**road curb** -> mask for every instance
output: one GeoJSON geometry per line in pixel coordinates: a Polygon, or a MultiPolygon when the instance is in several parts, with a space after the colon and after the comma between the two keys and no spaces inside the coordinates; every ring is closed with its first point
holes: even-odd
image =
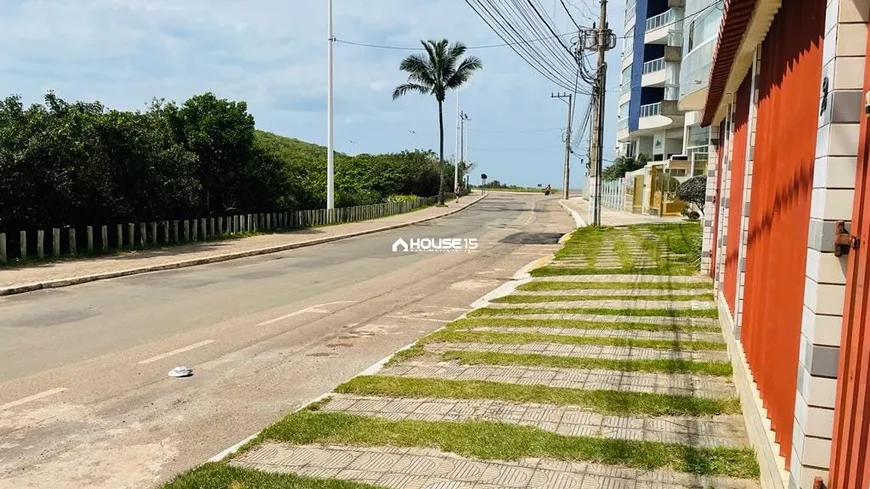
{"type": "Polygon", "coordinates": [[[102,280],[118,278],[146,273],[171,270],[196,266],[292,250],[341,240],[405,227],[445,217],[457,213],[470,207],[484,199],[489,194],[483,194],[469,204],[462,207],[437,216],[433,216],[405,223],[390,225],[368,230],[328,237],[311,239],[307,241],[263,248],[192,260],[186,260],[177,262],[85,276],[34,283],[4,288],[0,288],[0,296],[6,296],[47,289],[60,288],[102,280]]]}
{"type": "Polygon", "coordinates": [[[571,214],[575,222],[575,228],[579,228],[584,227],[588,225],[585,221],[579,214],[578,212],[572,209],[566,205],[564,200],[560,200],[560,204],[565,210],[571,214]]]}

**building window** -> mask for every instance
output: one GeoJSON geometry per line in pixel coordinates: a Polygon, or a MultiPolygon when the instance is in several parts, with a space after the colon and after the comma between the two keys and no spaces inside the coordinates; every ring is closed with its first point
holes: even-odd
{"type": "Polygon", "coordinates": [[[687,53],[692,51],[694,47],[694,37],[695,25],[695,21],[692,21],[689,26],[688,33],[688,43],[686,53],[687,51],[687,53]]]}

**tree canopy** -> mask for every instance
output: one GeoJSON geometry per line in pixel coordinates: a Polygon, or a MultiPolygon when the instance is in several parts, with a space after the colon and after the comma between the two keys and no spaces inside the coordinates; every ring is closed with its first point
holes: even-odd
{"type": "Polygon", "coordinates": [[[606,181],[611,181],[623,178],[625,174],[642,168],[649,162],[649,158],[646,154],[641,154],[636,158],[629,156],[621,156],[615,159],[613,163],[602,171],[602,179],[606,181]]]}
{"type": "MultiPolygon", "coordinates": [[[[236,212],[268,212],[326,207],[326,148],[257,130],[245,103],[221,99],[210,93],[194,96],[181,105],[156,99],[143,111],[112,111],[98,102],[66,102],[53,93],[46,94],[44,103],[27,107],[15,96],[0,100],[0,233],[51,227],[94,225],[213,216],[236,212]]],[[[381,202],[395,194],[437,195],[440,166],[434,153],[418,151],[391,154],[350,156],[336,153],[336,204],[341,207],[381,202]]]]}

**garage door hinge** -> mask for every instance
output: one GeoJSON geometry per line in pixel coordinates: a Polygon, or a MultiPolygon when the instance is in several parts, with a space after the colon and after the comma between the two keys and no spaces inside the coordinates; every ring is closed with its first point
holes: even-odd
{"type": "Polygon", "coordinates": [[[851,235],[846,228],[844,221],[838,221],[836,224],[836,228],[834,244],[834,254],[838,257],[848,254],[851,249],[858,249],[860,245],[860,239],[856,236],[851,235]]]}

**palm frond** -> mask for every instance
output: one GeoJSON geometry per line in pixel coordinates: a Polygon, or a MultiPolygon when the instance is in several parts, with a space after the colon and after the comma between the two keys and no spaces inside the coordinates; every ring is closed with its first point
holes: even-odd
{"type": "Polygon", "coordinates": [[[434,86],[437,80],[434,76],[432,62],[422,54],[415,54],[407,57],[401,62],[400,67],[401,70],[409,73],[409,81],[429,86],[434,86]]]}
{"type": "Polygon", "coordinates": [[[395,88],[392,96],[393,100],[397,99],[401,97],[410,92],[417,92],[426,95],[430,94],[432,90],[422,85],[415,83],[405,83],[395,88]]]}
{"type": "Polygon", "coordinates": [[[450,77],[445,84],[447,89],[455,89],[467,82],[475,71],[482,69],[483,65],[481,60],[478,58],[473,56],[469,56],[462,61],[450,77]]]}

